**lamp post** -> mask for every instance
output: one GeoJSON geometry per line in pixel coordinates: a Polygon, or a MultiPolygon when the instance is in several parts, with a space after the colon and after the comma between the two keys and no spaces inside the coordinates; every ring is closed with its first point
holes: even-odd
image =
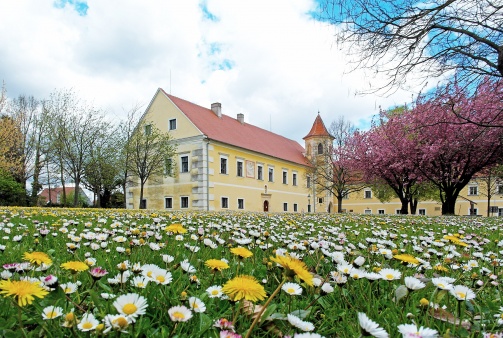
{"type": "Polygon", "coordinates": [[[307,197],[308,199],[308,212],[311,212],[311,208],[310,201],[311,196],[309,193],[307,197]]]}

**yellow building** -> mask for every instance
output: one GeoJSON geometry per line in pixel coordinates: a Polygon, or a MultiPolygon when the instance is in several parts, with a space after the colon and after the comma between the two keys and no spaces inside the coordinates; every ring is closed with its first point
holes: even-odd
{"type": "MultiPolygon", "coordinates": [[[[170,132],[177,147],[175,173],[158,180],[148,180],[145,186],[143,203],[149,209],[196,210],[231,210],[289,212],[327,211],[332,202],[323,196],[316,196],[306,177],[307,162],[304,148],[297,142],[244,122],[244,114],[237,114],[236,118],[223,114],[221,103],[213,103],[209,109],[168,94],[162,89],[158,89],[141,120],[153,124],[163,132],[170,132]]],[[[139,208],[139,185],[128,186],[126,194],[128,209],[139,208]]],[[[306,142],[315,145],[318,136],[310,132],[306,138],[306,142]]],[[[318,117],[315,124],[323,121],[318,117]]]]}
{"type": "MultiPolygon", "coordinates": [[[[399,199],[397,198],[385,203],[380,202],[375,196],[371,188],[366,188],[359,192],[352,193],[342,202],[346,212],[366,214],[400,214],[401,206],[399,199]]],[[[456,215],[477,215],[486,216],[488,207],[488,193],[487,184],[483,177],[478,177],[470,182],[461,192],[456,202],[456,215]]],[[[503,216],[503,182],[498,184],[494,184],[490,190],[491,199],[490,206],[490,216],[503,216]]],[[[434,216],[441,215],[441,203],[436,201],[419,201],[417,208],[417,214],[434,216]]]]}

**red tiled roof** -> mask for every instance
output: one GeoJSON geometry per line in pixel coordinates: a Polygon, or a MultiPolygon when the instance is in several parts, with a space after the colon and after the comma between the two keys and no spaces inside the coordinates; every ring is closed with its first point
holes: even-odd
{"type": "Polygon", "coordinates": [[[328,131],[325,126],[323,121],[319,113],[318,114],[309,133],[302,139],[306,139],[310,137],[328,136],[332,138],[334,137],[328,132],[328,131]]]}
{"type": "Polygon", "coordinates": [[[163,91],[166,96],[179,108],[198,129],[210,139],[260,153],[302,165],[308,165],[304,156],[304,148],[297,142],[247,123],[241,123],[235,118],[222,114],[221,119],[210,109],[206,108],[168,94],[163,91]]]}

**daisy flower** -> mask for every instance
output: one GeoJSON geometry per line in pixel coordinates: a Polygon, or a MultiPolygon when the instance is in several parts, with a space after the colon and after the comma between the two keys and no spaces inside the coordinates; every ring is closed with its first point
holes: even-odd
{"type": "Polygon", "coordinates": [[[115,300],[113,304],[119,313],[128,317],[134,322],[137,317],[144,314],[146,309],[148,305],[146,300],[144,297],[134,293],[128,293],[120,296],[115,300]]]}
{"type": "Polygon", "coordinates": [[[94,280],[98,280],[108,274],[107,270],[103,269],[105,268],[97,267],[93,267],[89,272],[94,280]]]}
{"type": "Polygon", "coordinates": [[[404,278],[405,285],[407,288],[408,289],[412,291],[414,290],[418,290],[424,288],[426,285],[418,279],[414,277],[412,277],[408,276],[404,278]]]}
{"type": "Polygon", "coordinates": [[[422,327],[418,328],[417,325],[413,324],[400,324],[402,325],[398,325],[398,329],[400,333],[401,333],[403,338],[434,338],[438,337],[438,333],[436,330],[424,327],[422,327]]]}
{"type": "Polygon", "coordinates": [[[175,306],[169,309],[168,312],[169,315],[171,320],[175,322],[185,322],[189,320],[193,315],[190,309],[182,305],[183,306],[175,306]]]}
{"type": "Polygon", "coordinates": [[[459,301],[465,301],[470,300],[475,298],[475,294],[471,289],[466,286],[462,285],[457,285],[448,291],[459,301]]]}
{"type": "Polygon", "coordinates": [[[20,307],[28,305],[32,303],[35,297],[40,298],[44,298],[49,292],[44,289],[39,281],[35,282],[30,281],[26,280],[15,281],[7,280],[2,280],[0,283],[0,294],[4,294],[4,297],[12,296],[17,302],[20,307]]]}
{"type": "Polygon", "coordinates": [[[226,330],[229,330],[234,331],[234,327],[233,323],[225,318],[221,318],[221,319],[216,320],[213,325],[214,327],[226,330]]]}
{"type": "Polygon", "coordinates": [[[368,335],[379,338],[388,338],[389,336],[387,332],[376,323],[370,319],[369,319],[365,313],[359,312],[358,315],[358,320],[364,336],[368,335]]]}
{"type": "Polygon", "coordinates": [[[287,317],[288,322],[293,326],[303,331],[312,331],[314,330],[314,326],[312,323],[305,321],[302,320],[298,317],[291,314],[288,314],[287,317]]]}
{"type": "Polygon", "coordinates": [[[379,273],[382,277],[382,279],[390,281],[392,280],[396,280],[401,278],[401,272],[397,270],[389,268],[385,268],[380,270],[379,273]]]}
{"type": "Polygon", "coordinates": [[[443,290],[451,290],[453,286],[449,281],[442,277],[437,277],[439,278],[432,278],[431,281],[438,289],[443,290]]]}
{"type": "Polygon", "coordinates": [[[297,333],[292,337],[297,338],[325,338],[319,334],[315,333],[297,333]]]}
{"type": "Polygon", "coordinates": [[[205,311],[206,309],[206,307],[204,303],[198,298],[194,297],[190,297],[188,301],[189,301],[189,305],[192,310],[196,313],[201,313],[205,311]]]}
{"type": "Polygon", "coordinates": [[[78,285],[75,283],[70,282],[66,283],[60,284],[60,286],[65,294],[71,294],[77,291],[78,285]]]}
{"type": "Polygon", "coordinates": [[[159,269],[153,271],[152,276],[152,281],[156,283],[157,284],[165,285],[169,284],[172,280],[172,274],[168,271],[164,269],[160,268],[157,268],[159,269]]]}
{"type": "Polygon", "coordinates": [[[185,271],[187,273],[191,273],[191,274],[196,272],[196,271],[195,267],[190,264],[188,260],[183,260],[185,261],[180,262],[180,266],[184,272],[185,271]]]}
{"type": "Polygon", "coordinates": [[[61,307],[49,306],[47,307],[45,307],[42,311],[42,318],[45,320],[54,319],[63,315],[63,310],[61,307]]]}
{"type": "Polygon", "coordinates": [[[222,286],[215,285],[207,288],[206,290],[207,294],[208,292],[209,298],[220,298],[222,295],[222,286]]]}
{"type": "Polygon", "coordinates": [[[145,288],[150,280],[146,277],[142,276],[135,276],[131,282],[131,285],[140,288],[145,288]]]}
{"type": "Polygon", "coordinates": [[[127,329],[132,322],[132,318],[125,316],[121,314],[117,315],[110,315],[110,314],[105,316],[103,320],[105,324],[106,328],[103,332],[103,333],[107,333],[111,331],[112,330],[119,331],[124,333],[128,333],[127,329]]]}
{"type": "Polygon", "coordinates": [[[285,292],[290,295],[301,295],[302,293],[302,287],[299,285],[295,283],[292,283],[288,282],[284,284],[283,283],[282,290],[285,292]]]}
{"type": "Polygon", "coordinates": [[[77,326],[78,329],[84,332],[94,330],[100,323],[94,316],[93,314],[89,313],[85,313],[81,319],[80,323],[77,326]]]}
{"type": "Polygon", "coordinates": [[[266,293],[264,288],[254,277],[245,275],[241,275],[234,278],[226,282],[222,289],[222,291],[230,297],[234,301],[238,301],[244,298],[245,299],[254,302],[262,300],[266,298],[266,293]]]}

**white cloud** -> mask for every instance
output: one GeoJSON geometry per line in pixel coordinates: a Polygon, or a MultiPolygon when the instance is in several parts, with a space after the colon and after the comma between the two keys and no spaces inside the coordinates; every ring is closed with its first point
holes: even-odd
{"type": "Polygon", "coordinates": [[[11,98],[23,93],[45,99],[55,89],[74,88],[80,96],[107,110],[111,116],[121,116],[123,109],[140,102],[146,105],[159,86],[177,96],[207,107],[213,102],[221,101],[224,113],[232,116],[244,112],[246,121],[299,141],[309,130],[319,110],[327,126],[339,115],[343,115],[355,123],[367,120],[378,111],[379,106],[385,107],[410,101],[410,94],[397,94],[390,99],[371,96],[355,97],[354,93],[370,82],[359,72],[344,75],[344,53],[334,46],[333,28],[312,18],[307,12],[314,10],[314,1],[307,0],[247,1],[210,0],[202,2],[191,1],[139,0],[122,1],[114,0],[88,0],[87,15],[80,15],[69,3],[63,8],[56,8],[54,0],[5,0],[0,3],[0,47],[0,73],[11,98]],[[210,12],[214,19],[208,18],[210,12]]]}

